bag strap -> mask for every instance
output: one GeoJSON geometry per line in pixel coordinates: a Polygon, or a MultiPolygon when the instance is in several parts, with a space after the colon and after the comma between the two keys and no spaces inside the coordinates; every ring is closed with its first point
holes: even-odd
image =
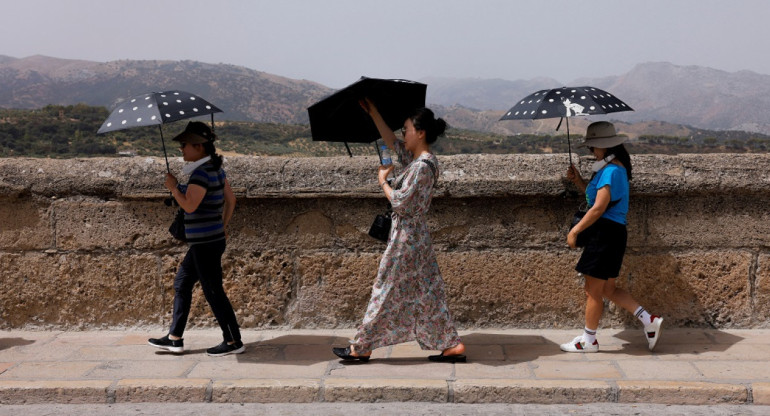
{"type": "MultiPolygon", "coordinates": [[[[434,178],[434,187],[437,181],[437,169],[434,163],[429,160],[423,159],[419,159],[420,162],[423,162],[427,164],[430,168],[434,178]]],[[[392,188],[395,190],[399,190],[403,184],[403,180],[405,179],[405,176],[402,176],[400,180],[397,182],[395,187],[392,188]]]]}
{"type": "MultiPolygon", "coordinates": [[[[619,203],[622,199],[622,198],[614,201],[610,201],[605,209],[605,212],[619,203]]],[[[592,207],[593,205],[587,207],[586,211],[592,207]]],[[[582,207],[582,204],[581,205],[582,207]]]]}
{"type": "Polygon", "coordinates": [[[429,160],[425,159],[421,159],[420,161],[426,163],[430,168],[434,178],[434,187],[437,182],[438,178],[437,168],[433,162],[429,160]]]}

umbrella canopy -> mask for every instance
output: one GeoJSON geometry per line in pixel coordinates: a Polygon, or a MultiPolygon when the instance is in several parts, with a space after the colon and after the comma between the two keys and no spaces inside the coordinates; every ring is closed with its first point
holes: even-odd
{"type": "Polygon", "coordinates": [[[603,90],[588,86],[581,87],[568,87],[540,90],[522,99],[507,112],[500,120],[541,119],[545,118],[568,117],[611,113],[625,111],[634,111],[631,107],[613,95],[603,90]]]}
{"type": "MultiPolygon", "coordinates": [[[[554,118],[558,117],[566,120],[568,147],[568,158],[572,164],[569,125],[569,117],[611,113],[625,111],[634,111],[631,107],[613,95],[598,88],[587,86],[581,87],[565,87],[541,90],[527,96],[521,100],[500,118],[500,121],[509,120],[516,120],[554,118]]],[[[557,131],[561,125],[561,120],[556,129],[557,131]]]]}
{"type": "Polygon", "coordinates": [[[183,91],[167,91],[165,92],[153,92],[133,97],[118,105],[111,113],[97,132],[97,134],[136,127],[162,124],[223,111],[199,96],[183,91]]]}
{"type": "Polygon", "coordinates": [[[167,170],[169,172],[169,164],[161,125],[167,123],[203,115],[211,114],[212,128],[213,132],[213,114],[223,111],[197,95],[182,91],[174,90],[162,92],[153,92],[133,97],[119,104],[111,113],[99,129],[97,134],[137,127],[155,125],[159,126],[160,133],[167,170]]]}
{"type": "Polygon", "coordinates": [[[359,106],[359,99],[368,98],[373,101],[389,128],[396,130],[402,127],[404,122],[415,109],[424,107],[427,85],[413,81],[398,79],[381,79],[362,77],[358,81],[311,105],[308,110],[313,141],[369,143],[378,139],[380,135],[370,116],[359,106]]]}

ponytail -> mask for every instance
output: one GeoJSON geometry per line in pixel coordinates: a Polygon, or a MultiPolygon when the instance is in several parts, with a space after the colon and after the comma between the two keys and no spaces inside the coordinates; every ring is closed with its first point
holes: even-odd
{"type": "Polygon", "coordinates": [[[212,141],[203,143],[204,152],[211,157],[211,162],[214,168],[218,170],[222,167],[223,161],[222,156],[216,153],[216,149],[212,141]]]}
{"type": "Polygon", "coordinates": [[[631,164],[630,155],[622,143],[618,145],[608,149],[605,155],[605,157],[611,154],[615,156],[616,160],[618,160],[624,167],[626,171],[628,181],[632,180],[632,168],[631,164]]]}

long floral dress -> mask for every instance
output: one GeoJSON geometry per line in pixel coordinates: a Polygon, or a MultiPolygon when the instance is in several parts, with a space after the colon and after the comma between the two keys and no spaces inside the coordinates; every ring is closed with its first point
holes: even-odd
{"type": "Polygon", "coordinates": [[[408,165],[395,181],[403,181],[401,188],[392,192],[392,226],[387,247],[380,262],[377,276],[364,319],[351,343],[355,346],[355,352],[364,354],[376,348],[416,340],[423,350],[442,350],[458,345],[461,341],[449,312],[446,299],[444,282],[439,269],[425,217],[430,206],[435,177],[430,166],[419,160],[426,159],[438,167],[437,158],[427,152],[414,161],[412,153],[406,150],[401,142],[396,139],[395,148],[402,165],[408,165]]]}

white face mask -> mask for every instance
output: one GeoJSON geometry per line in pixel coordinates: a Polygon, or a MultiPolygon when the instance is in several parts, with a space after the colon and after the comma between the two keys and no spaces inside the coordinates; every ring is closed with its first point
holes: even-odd
{"type": "Polygon", "coordinates": [[[608,164],[614,159],[616,155],[612,154],[604,158],[593,163],[592,168],[592,172],[597,172],[603,168],[608,164]]]}

